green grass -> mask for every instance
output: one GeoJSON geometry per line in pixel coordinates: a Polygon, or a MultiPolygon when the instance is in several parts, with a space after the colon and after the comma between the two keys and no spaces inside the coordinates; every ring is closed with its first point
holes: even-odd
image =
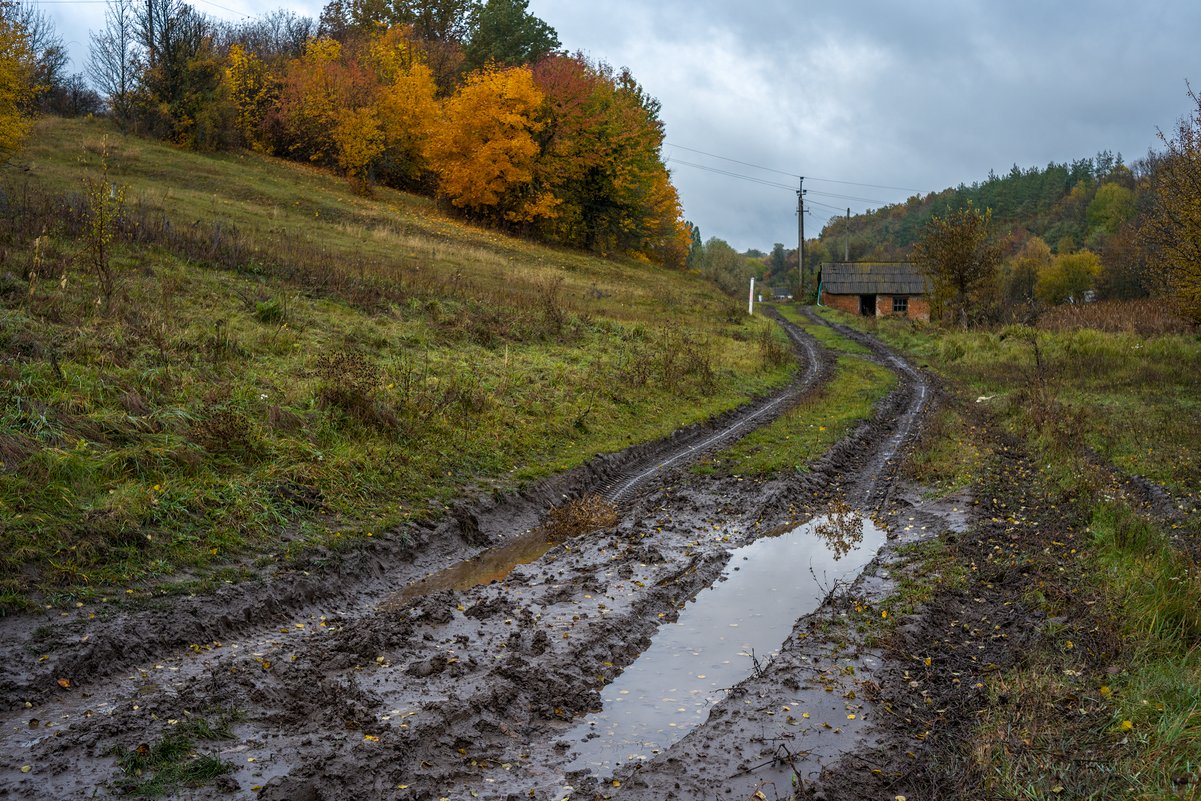
{"type": "Polygon", "coordinates": [[[826,347],[837,352],[852,354],[869,354],[869,349],[859,343],[840,335],[830,327],[812,322],[800,312],[799,307],[792,305],[782,305],[777,308],[783,317],[800,327],[826,347]]]}
{"type": "MultiPolygon", "coordinates": [[[[942,492],[974,483],[987,455],[973,439],[965,407],[970,404],[1023,444],[1037,466],[1038,479],[1087,523],[1092,540],[1069,549],[1062,541],[1030,557],[1048,579],[1032,585],[1024,600],[1058,622],[1045,624],[1043,641],[1028,652],[1025,663],[988,680],[991,703],[979,718],[966,754],[992,796],[1024,799],[1099,798],[1192,798],[1201,782],[1201,613],[1201,569],[1164,529],[1115,496],[1111,476],[1095,466],[1093,452],[1130,473],[1147,476],[1182,498],[1193,498],[1201,479],[1196,443],[1201,441],[1201,343],[1196,336],[1176,333],[1149,335],[1081,329],[1055,331],[1015,327],[992,330],[948,331],[889,321],[874,322],[822,309],[822,314],[871,332],[940,373],[960,401],[937,412],[905,469],[910,476],[942,492]]],[[[933,577],[948,569],[935,555],[928,556],[933,577]]],[[[1194,520],[1180,524],[1182,533],[1196,529],[1194,520]]]]}
{"type": "Polygon", "coordinates": [[[919,443],[908,456],[904,466],[906,475],[926,488],[931,497],[945,497],[970,486],[981,471],[988,452],[979,439],[976,428],[968,424],[961,413],[951,406],[943,406],[934,410],[928,417],[923,427],[919,443]]]}
{"type": "Polygon", "coordinates": [[[182,734],[168,734],[152,745],[145,744],[118,754],[118,765],[124,775],[114,783],[122,794],[137,798],[155,798],[175,792],[184,787],[200,787],[231,771],[231,766],[212,755],[198,753],[192,738],[182,734]]]}
{"type": "Polygon", "coordinates": [[[99,122],[46,120],[21,159],[30,171],[10,180],[0,235],[13,275],[38,274],[0,286],[0,609],[198,587],[316,547],[342,549],[416,518],[432,518],[468,487],[506,490],[734,407],[787,382],[795,370],[769,320],[742,316],[734,303],[695,276],[542,247],[473,228],[442,215],[426,200],[383,190],[373,200],[354,196],[342,181],[314,170],[249,154],[207,157],[116,134],[99,122]],[[96,169],[107,136],[111,178],[129,187],[131,234],[111,251],[119,288],[107,308],[87,264],[86,244],[70,194],[96,169]]]}
{"type": "MultiPolygon", "coordinates": [[[[806,398],[785,412],[774,422],[752,432],[732,446],[704,459],[693,469],[698,472],[760,476],[781,472],[804,471],[810,462],[820,457],[861,423],[872,418],[876,405],[897,385],[897,377],[893,372],[862,357],[845,353],[837,358],[832,379],[820,392],[806,398]]],[[[836,334],[838,340],[848,342],[836,334]]]]}
{"type": "Polygon", "coordinates": [[[1194,445],[1201,440],[1201,338],[1180,334],[1141,336],[1130,332],[1113,333],[1094,330],[1051,331],[1014,326],[994,330],[948,331],[896,321],[871,321],[825,309],[819,313],[865,330],[870,327],[883,341],[912,355],[958,385],[966,400],[980,399],[1012,431],[1025,436],[1034,425],[1048,442],[1084,443],[1122,469],[1163,484],[1181,496],[1194,496],[1201,483],[1201,451],[1194,445]],[[1036,365],[1036,343],[1042,369],[1036,365]]]}

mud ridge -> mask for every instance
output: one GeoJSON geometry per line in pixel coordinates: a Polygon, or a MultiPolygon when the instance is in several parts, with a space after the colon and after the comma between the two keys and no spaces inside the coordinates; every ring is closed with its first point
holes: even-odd
{"type": "Polygon", "coordinates": [[[84,613],[25,615],[0,619],[0,705],[10,707],[17,702],[38,701],[57,692],[58,677],[84,684],[182,647],[220,642],[312,610],[328,615],[344,613],[470,556],[507,537],[536,527],[549,507],[587,494],[602,493],[627,504],[649,480],[769,422],[828,376],[823,350],[812,338],[777,316],[792,342],[803,371],[784,389],[701,423],[682,428],[660,440],[635,445],[617,453],[599,455],[578,467],[538,482],[523,490],[499,496],[476,492],[449,506],[440,523],[418,522],[341,554],[317,548],[260,579],[227,585],[205,595],[161,598],[136,611],[101,605],[87,611],[98,618],[90,621],[84,613]]]}

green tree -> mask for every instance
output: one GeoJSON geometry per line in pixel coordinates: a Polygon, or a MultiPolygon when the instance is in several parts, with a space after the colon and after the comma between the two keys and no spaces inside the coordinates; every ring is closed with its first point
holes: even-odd
{"type": "Polygon", "coordinates": [[[1040,274],[1051,267],[1053,260],[1051,249],[1041,237],[1034,236],[1027,241],[1019,252],[1005,267],[1003,286],[1005,300],[1011,304],[1026,304],[1035,300],[1035,288],[1040,274]]]}
{"type": "Polygon", "coordinates": [[[1171,294],[1181,312],[1196,321],[1201,321],[1201,97],[1189,86],[1189,96],[1196,105],[1195,111],[1178,121],[1175,133],[1170,138],[1161,131],[1160,136],[1167,149],[1157,161],[1151,178],[1155,202],[1144,230],[1145,239],[1161,259],[1171,294]]]}
{"type": "Polygon", "coordinates": [[[1038,299],[1046,303],[1055,304],[1067,302],[1082,302],[1087,292],[1092,288],[1097,277],[1101,272],[1101,261],[1097,254],[1087,250],[1083,250],[1075,253],[1057,255],[1051,264],[1040,272],[1035,289],[1038,299]]]}
{"type": "Polygon", "coordinates": [[[1108,235],[1116,233],[1123,224],[1133,217],[1135,210],[1135,197],[1133,191],[1117,183],[1105,183],[1100,186],[1087,208],[1086,216],[1091,237],[1097,233],[1108,235]]]}
{"type": "Polygon", "coordinates": [[[990,239],[991,209],[982,212],[969,201],[967,205],[942,217],[932,216],[914,247],[912,257],[933,282],[932,311],[937,311],[945,319],[966,327],[971,322],[984,316],[995,281],[1001,251],[990,239]]]}
{"type": "Polygon", "coordinates": [[[757,273],[755,264],[749,259],[738,253],[726,242],[718,238],[711,238],[704,244],[699,263],[701,273],[712,281],[728,294],[737,296],[747,291],[750,278],[757,273]]]}
{"type": "Polygon", "coordinates": [[[556,31],[548,24],[528,11],[528,0],[486,0],[475,8],[465,52],[467,65],[474,69],[492,63],[502,66],[517,66],[536,62],[557,49],[560,44],[556,31]]]}

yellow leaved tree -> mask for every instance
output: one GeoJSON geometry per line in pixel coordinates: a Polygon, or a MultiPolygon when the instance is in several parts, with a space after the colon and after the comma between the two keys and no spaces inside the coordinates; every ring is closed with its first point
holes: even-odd
{"type": "Polygon", "coordinates": [[[381,179],[395,185],[416,187],[426,169],[425,149],[438,116],[437,89],[433,73],[425,62],[424,53],[415,46],[410,26],[394,26],[373,40],[369,49],[370,60],[381,83],[375,107],[384,145],[379,161],[379,174],[381,179]]]}
{"type": "Polygon", "coordinates": [[[225,76],[229,97],[236,111],[237,126],[244,141],[254,149],[265,149],[262,127],[263,122],[272,105],[277,101],[281,83],[269,70],[264,61],[235,42],[229,49],[225,76]]]}
{"type": "Polygon", "coordinates": [[[34,98],[32,53],[27,35],[14,14],[15,5],[0,4],[0,163],[6,161],[19,146],[28,132],[30,125],[28,114],[29,106],[34,98]]]}
{"type": "Polygon", "coordinates": [[[554,214],[555,199],[543,192],[531,192],[532,168],[540,149],[533,136],[542,126],[535,120],[544,98],[527,67],[499,69],[489,67],[470,74],[461,88],[443,103],[442,114],[431,136],[428,149],[430,166],[438,177],[439,192],[459,208],[494,222],[527,222],[535,218],[554,214]]]}
{"type": "Polygon", "coordinates": [[[368,188],[368,173],[372,163],[384,152],[384,135],[374,109],[368,106],[355,109],[345,109],[340,112],[332,131],[332,137],[336,148],[338,164],[345,172],[357,192],[366,193],[368,188]]]}

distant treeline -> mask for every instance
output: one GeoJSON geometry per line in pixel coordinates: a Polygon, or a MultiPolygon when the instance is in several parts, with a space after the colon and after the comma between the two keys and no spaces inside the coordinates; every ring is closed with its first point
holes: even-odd
{"type": "MultiPolygon", "coordinates": [[[[1104,150],[1094,157],[1022,170],[1016,165],[1003,177],[991,172],[986,180],[920,196],[856,216],[831,218],[807,254],[808,263],[842,260],[845,247],[851,260],[907,260],[932,218],[969,206],[991,210],[991,228],[1000,243],[1006,264],[1010,267],[1023,254],[1036,257],[1044,267],[1056,257],[1084,254],[1093,272],[1086,289],[1102,297],[1121,298],[1145,297],[1155,289],[1155,278],[1147,263],[1148,253],[1140,247],[1137,232],[1152,203],[1152,181],[1158,158],[1153,155],[1127,166],[1120,155],[1104,150]]],[[[1033,286],[1025,275],[1022,287],[1001,287],[1018,300],[1032,298],[1033,286]]],[[[1051,290],[1046,278],[1047,300],[1065,300],[1070,294],[1051,290]]]]}
{"type": "Polygon", "coordinates": [[[199,150],[245,148],[341,171],[363,193],[380,184],[433,195],[469,219],[546,241],[602,253],[621,253],[672,266],[684,266],[691,241],[676,191],[660,155],[664,134],[658,105],[628,72],[561,51],[556,31],[527,11],[527,0],[331,0],[317,21],[282,9],[239,24],[212,20],[181,0],[110,0],[104,29],[93,33],[88,74],[96,94],[80,76],[66,76],[64,49],[45,16],[19,4],[0,2],[0,34],[21,46],[0,51],[0,72],[7,57],[28,88],[14,105],[22,114],[38,108],[58,113],[85,113],[104,109],[124,129],[199,150]],[[50,55],[55,70],[37,69],[50,55]]]}

